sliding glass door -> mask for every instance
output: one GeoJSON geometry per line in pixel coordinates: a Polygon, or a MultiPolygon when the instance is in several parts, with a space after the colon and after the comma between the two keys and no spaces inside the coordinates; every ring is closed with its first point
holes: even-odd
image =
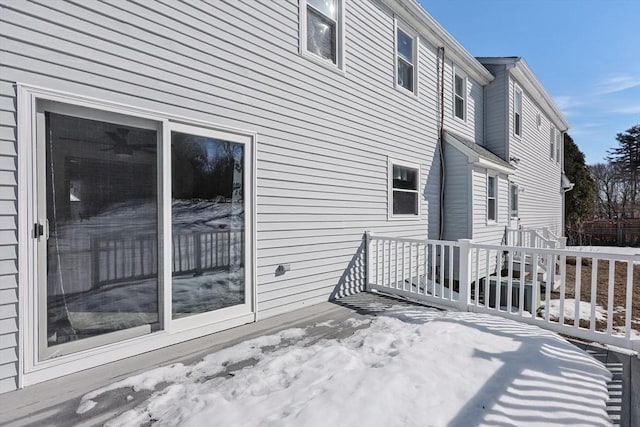
{"type": "Polygon", "coordinates": [[[37,361],[43,361],[155,333],[167,333],[205,325],[253,312],[250,285],[250,237],[249,214],[251,137],[163,120],[154,120],[44,100],[37,103],[34,167],[35,214],[32,235],[36,257],[37,361]]]}
{"type": "Polygon", "coordinates": [[[172,317],[176,319],[244,304],[246,288],[245,257],[245,144],[217,138],[203,129],[181,127],[181,131],[171,131],[172,183],[172,317]]]}

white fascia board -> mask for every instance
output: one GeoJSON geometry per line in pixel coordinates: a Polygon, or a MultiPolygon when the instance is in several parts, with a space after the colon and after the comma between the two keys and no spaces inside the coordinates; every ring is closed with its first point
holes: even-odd
{"type": "Polygon", "coordinates": [[[561,112],[527,64],[525,60],[521,58],[515,62],[515,66],[510,70],[512,74],[525,89],[528,95],[532,97],[537,104],[548,114],[555,125],[560,131],[565,132],[569,129],[569,125],[561,112]]]}
{"type": "Polygon", "coordinates": [[[405,22],[412,27],[426,40],[435,47],[445,47],[445,56],[456,64],[483,86],[488,84],[494,80],[494,76],[473,56],[456,40],[432,17],[427,13],[425,9],[414,0],[381,0],[405,22]]]}
{"type": "Polygon", "coordinates": [[[504,166],[482,157],[478,156],[478,160],[472,163],[483,168],[491,170],[502,173],[508,175],[514,174],[515,170],[504,166]]]}

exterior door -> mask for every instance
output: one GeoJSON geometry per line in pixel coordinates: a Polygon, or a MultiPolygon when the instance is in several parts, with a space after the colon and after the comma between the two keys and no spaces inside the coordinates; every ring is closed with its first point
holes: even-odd
{"type": "Polygon", "coordinates": [[[37,294],[38,338],[38,360],[45,360],[89,348],[150,333],[161,328],[161,295],[159,283],[158,224],[159,197],[158,190],[159,139],[161,135],[159,123],[152,121],[42,100],[38,105],[36,146],[37,220],[33,226],[33,238],[37,240],[38,268],[37,294]]]}

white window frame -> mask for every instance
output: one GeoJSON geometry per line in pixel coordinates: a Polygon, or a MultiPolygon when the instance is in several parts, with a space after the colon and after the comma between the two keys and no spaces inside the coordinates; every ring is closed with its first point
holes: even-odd
{"type": "MultiPolygon", "coordinates": [[[[336,63],[322,57],[312,52],[307,49],[307,7],[314,7],[308,4],[307,0],[299,0],[299,35],[299,54],[304,57],[314,62],[331,70],[344,74],[346,70],[345,51],[345,0],[336,0],[337,8],[337,21],[328,17],[326,18],[333,20],[336,24],[336,63]]],[[[326,17],[327,16],[318,11],[321,14],[326,17]]]]}
{"type": "MultiPolygon", "coordinates": [[[[405,24],[398,18],[394,16],[394,53],[393,57],[394,61],[394,87],[398,90],[406,94],[409,94],[415,97],[418,97],[419,73],[419,69],[418,65],[419,61],[419,49],[420,39],[418,33],[405,24]],[[398,50],[398,31],[403,33],[412,38],[412,49],[413,63],[411,64],[413,68],[413,90],[408,89],[398,83],[398,63],[399,59],[398,50]]],[[[403,59],[403,61],[408,62],[403,59]]]]}
{"type": "Polygon", "coordinates": [[[513,135],[521,139],[523,131],[523,112],[524,94],[521,88],[516,84],[514,84],[513,110],[513,135]],[[520,96],[520,105],[518,105],[517,98],[517,94],[521,95],[520,96]],[[519,115],[519,121],[515,118],[519,115]]]}
{"type": "Polygon", "coordinates": [[[486,220],[487,224],[497,224],[499,221],[499,210],[498,206],[499,200],[498,194],[499,184],[499,174],[494,174],[487,170],[486,183],[486,220]],[[495,218],[491,219],[489,216],[489,200],[491,199],[495,200],[494,207],[494,214],[495,218]],[[489,182],[492,177],[494,184],[494,197],[489,197],[489,182]]]}
{"type": "Polygon", "coordinates": [[[388,175],[387,179],[388,183],[388,220],[417,220],[421,218],[422,207],[421,206],[421,197],[420,197],[422,181],[421,170],[421,165],[418,163],[392,158],[388,158],[388,175]],[[417,170],[417,190],[394,189],[393,184],[393,169],[394,165],[417,170]],[[394,191],[397,191],[411,193],[415,193],[417,198],[417,214],[393,214],[394,191]]]}
{"type": "Polygon", "coordinates": [[[468,107],[467,103],[468,81],[468,76],[454,65],[452,75],[452,112],[454,119],[464,122],[468,121],[467,120],[467,115],[468,107]],[[462,99],[463,103],[463,118],[458,117],[456,113],[456,99],[458,98],[462,99]],[[461,98],[456,92],[456,77],[462,78],[463,82],[463,95],[461,98]]]}
{"type": "Polygon", "coordinates": [[[257,137],[255,132],[226,127],[207,122],[45,88],[17,83],[18,103],[18,210],[19,232],[18,243],[19,265],[19,325],[18,386],[22,387],[101,365],[251,322],[256,320],[256,266],[255,241],[256,167],[254,154],[257,137]],[[198,314],[181,319],[172,319],[171,306],[171,251],[166,249],[158,258],[159,268],[158,276],[161,330],[44,360],[39,359],[39,319],[41,315],[38,300],[38,244],[31,234],[37,220],[39,195],[34,191],[37,160],[35,149],[41,127],[38,104],[61,103],[63,108],[82,116],[84,110],[94,116],[119,116],[132,122],[153,122],[160,125],[158,155],[158,247],[171,248],[171,130],[188,125],[233,142],[245,144],[245,165],[244,178],[247,184],[245,198],[245,256],[246,282],[245,303],[214,312],[198,314]]]}
{"type": "Polygon", "coordinates": [[[556,152],[555,150],[556,158],[556,163],[559,164],[561,163],[562,149],[562,133],[558,128],[556,135],[556,152]]]}
{"type": "Polygon", "coordinates": [[[519,185],[513,182],[509,182],[509,213],[510,219],[519,219],[519,185]],[[512,207],[513,201],[513,189],[515,189],[516,203],[515,216],[514,211],[512,207]]]}
{"type": "Polygon", "coordinates": [[[556,146],[556,130],[555,126],[551,125],[550,124],[549,138],[550,158],[551,162],[555,160],[556,146]]]}

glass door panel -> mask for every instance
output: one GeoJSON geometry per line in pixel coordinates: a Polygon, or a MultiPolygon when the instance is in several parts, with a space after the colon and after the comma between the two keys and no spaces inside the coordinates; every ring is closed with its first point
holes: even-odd
{"type": "Polygon", "coordinates": [[[176,319],[238,305],[245,303],[246,291],[245,268],[245,148],[242,144],[191,133],[171,131],[172,182],[172,317],[176,319]]]}
{"type": "Polygon", "coordinates": [[[159,328],[158,249],[157,145],[158,129],[149,129],[45,111],[44,116],[46,132],[43,143],[38,144],[44,165],[39,164],[39,182],[46,187],[46,216],[49,237],[42,242],[46,247],[46,279],[41,286],[40,319],[40,359],[47,358],[150,332],[159,328]]]}

